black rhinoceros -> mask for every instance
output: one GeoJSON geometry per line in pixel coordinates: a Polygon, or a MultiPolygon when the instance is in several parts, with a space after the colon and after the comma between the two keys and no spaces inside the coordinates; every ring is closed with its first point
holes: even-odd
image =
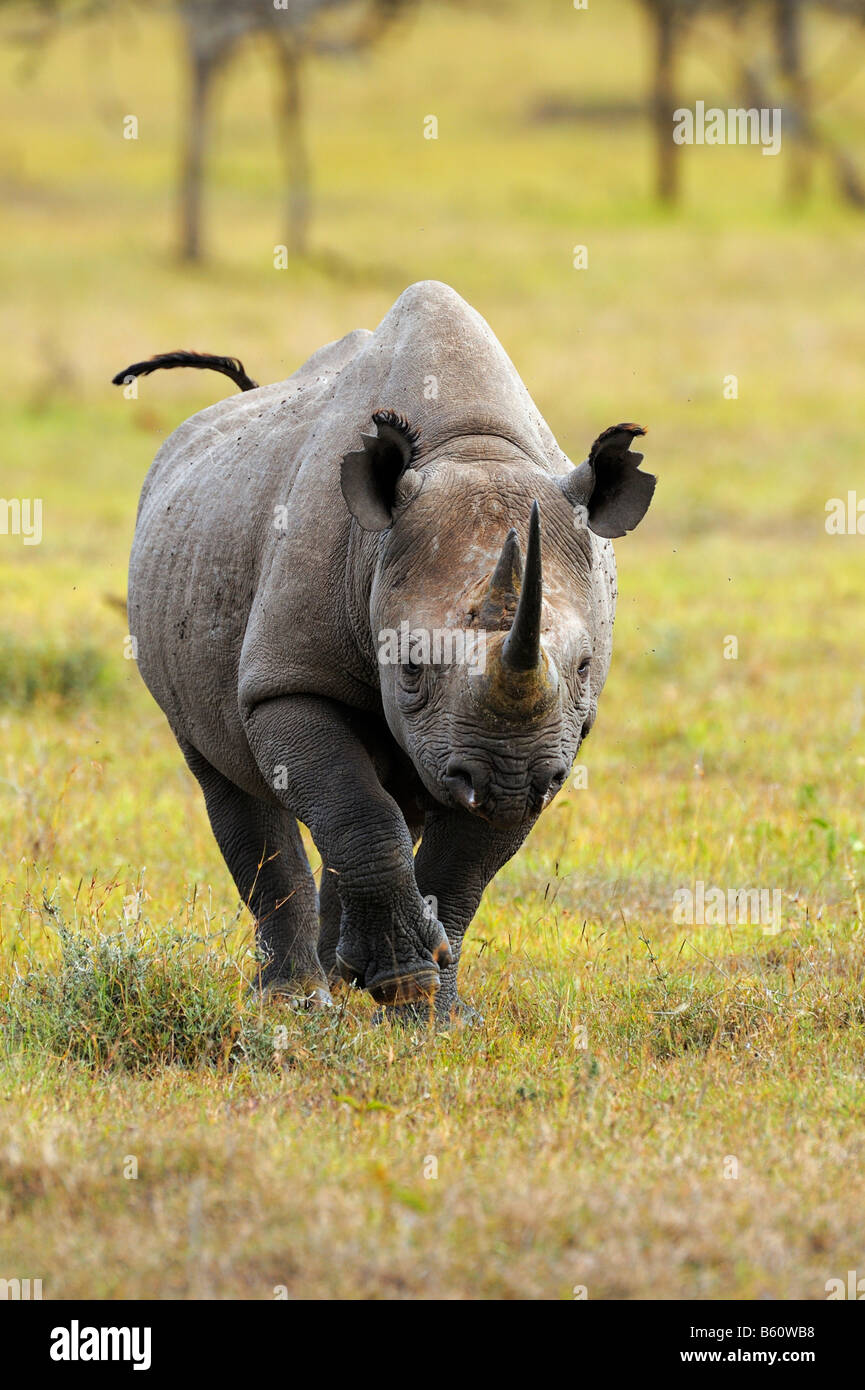
{"type": "Polygon", "coordinates": [[[162,366],[206,365],[227,373],[244,391],[183,422],[160,449],[143,486],[130,564],[129,616],[143,678],[162,709],[203,792],[214,833],[237,887],[259,924],[263,987],[322,1003],[337,976],[361,985],[386,1006],[431,999],[444,1020],[463,1013],[456,977],[461,943],[488,882],[521,845],[541,811],[561,787],[593,722],[610,661],[616,586],[611,540],[636,526],[649,506],[655,483],[628,449],[641,427],[623,423],[601,433],[581,466],[571,467],[487,323],[447,285],[424,281],[406,289],[374,332],[358,330],[320,349],[286,381],[258,388],[235,359],[176,352],[135,364],[114,378],[119,383],[162,366]],[[297,824],[306,824],[323,862],[318,894],[297,824]]]}

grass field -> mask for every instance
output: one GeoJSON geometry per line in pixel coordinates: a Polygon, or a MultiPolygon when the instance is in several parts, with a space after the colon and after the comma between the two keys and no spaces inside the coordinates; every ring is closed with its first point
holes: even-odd
{"type": "MultiPolygon", "coordinates": [[[[0,51],[0,166],[6,212],[2,303],[4,496],[43,498],[42,544],[0,535],[0,1028],[0,1277],[42,1277],[46,1298],[141,1297],[573,1298],[823,1298],[826,1280],[865,1268],[865,1006],[865,615],[862,535],[826,535],[825,502],[865,487],[861,347],[862,219],[838,204],[822,167],[811,198],[793,212],[783,200],[787,148],[774,160],[751,148],[684,149],[682,206],[661,213],[651,199],[651,140],[646,123],[538,123],[530,114],[545,97],[619,100],[646,90],[649,54],[636,7],[613,0],[578,13],[563,4],[508,5],[481,13],[426,6],[363,62],[316,62],[308,76],[308,109],[316,188],[312,259],[274,270],[280,199],[266,58],[252,48],[224,83],[208,198],[210,260],[191,270],[173,260],[173,184],[181,77],[172,22],[138,13],[58,35],[31,76],[11,42],[0,51]],[[485,1016],[478,1028],[445,1034],[376,1024],[368,997],[340,994],[334,1015],[307,1017],[245,1000],[252,936],[177,748],[125,652],[125,571],[139,487],[157,445],[184,417],[225,393],[218,378],[154,377],[128,402],[108,382],[131,359],[179,346],[237,354],[261,382],[287,375],[319,344],[378,321],[408,282],[444,278],[488,318],[564,448],[577,461],[598,430],[621,418],[648,425],[647,464],[661,479],[646,523],[617,547],[621,593],[613,666],[584,762],[588,785],[566,789],[486,895],[464,953],[464,992],[485,1016]],[[781,892],[779,929],[678,923],[673,894],[696,884],[781,892]],[[121,139],[126,114],[139,116],[139,140],[121,139]],[[426,114],[438,114],[439,140],[422,139],[426,114]],[[588,246],[588,269],[572,268],[576,244],[588,246]]],[[[725,31],[707,29],[689,52],[683,96],[728,104],[730,71],[725,31]]],[[[860,68],[823,110],[826,122],[853,144],[865,128],[865,72],[860,68]]],[[[817,67],[830,72],[847,30],[826,21],[811,33],[817,67]]]]}

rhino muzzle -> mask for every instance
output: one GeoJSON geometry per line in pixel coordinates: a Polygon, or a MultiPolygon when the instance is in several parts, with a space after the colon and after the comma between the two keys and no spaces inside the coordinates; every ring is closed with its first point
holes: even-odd
{"type": "Polygon", "coordinates": [[[516,825],[540,813],[564,783],[568,769],[563,759],[554,757],[545,759],[531,768],[500,768],[495,763],[476,756],[455,754],[448,760],[443,783],[453,801],[467,810],[496,825],[509,826],[516,825]]]}
{"type": "Polygon", "coordinates": [[[487,632],[486,663],[483,673],[471,675],[468,684],[470,695],[481,717],[477,747],[452,750],[441,781],[450,802],[496,825],[516,825],[537,815],[562,786],[568,770],[563,758],[548,750],[538,758],[538,744],[524,759],[513,754],[515,736],[536,724],[539,730],[554,715],[560,699],[560,680],[555,665],[542,644],[543,582],[539,506],[535,500],[531,510],[524,566],[516,530],[509,530],[482,601],[478,604],[474,621],[487,632]]]}

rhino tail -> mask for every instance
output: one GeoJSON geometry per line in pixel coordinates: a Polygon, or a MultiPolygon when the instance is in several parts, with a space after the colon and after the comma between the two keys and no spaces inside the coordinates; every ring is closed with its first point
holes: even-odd
{"type": "Polygon", "coordinates": [[[131,379],[146,375],[163,368],[191,367],[215,370],[227,376],[243,391],[256,389],[259,384],[247,374],[241,362],[236,358],[189,351],[176,351],[168,353],[159,354],[140,362],[134,363],[112,377],[112,384],[125,385],[131,379]]]}

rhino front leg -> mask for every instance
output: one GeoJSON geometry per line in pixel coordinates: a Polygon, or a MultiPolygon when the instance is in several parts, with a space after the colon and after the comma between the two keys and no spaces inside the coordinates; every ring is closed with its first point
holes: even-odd
{"type": "Polygon", "coordinates": [[[457,974],[463,938],[479,906],[486,887],[498,871],[519,849],[531,826],[497,829],[466,812],[441,808],[428,814],[416,860],[417,881],[424,898],[435,902],[435,910],[447,933],[453,958],[451,965],[442,971],[440,988],[435,996],[435,1014],[440,1022],[471,1021],[475,1012],[461,1000],[457,988],[457,974]]]}
{"type": "Polygon", "coordinates": [[[262,702],[244,719],[248,741],[260,771],[285,807],[308,827],[325,864],[334,872],[342,911],[334,961],[343,979],[363,985],[379,1003],[391,1004],[430,996],[439,987],[442,971],[453,960],[445,931],[426,907],[415,880],[412,837],[396,801],[381,787],[372,759],[352,724],[352,713],[332,700],[306,696],[287,696],[262,702]]]}
{"type": "MultiPolygon", "coordinates": [[[[341,978],[337,964],[336,952],[339,941],[342,907],[337,888],[337,875],[322,861],[318,898],[319,920],[318,956],[329,984],[333,985],[341,978]]],[[[421,825],[408,824],[414,844],[420,837],[421,825]]]]}

